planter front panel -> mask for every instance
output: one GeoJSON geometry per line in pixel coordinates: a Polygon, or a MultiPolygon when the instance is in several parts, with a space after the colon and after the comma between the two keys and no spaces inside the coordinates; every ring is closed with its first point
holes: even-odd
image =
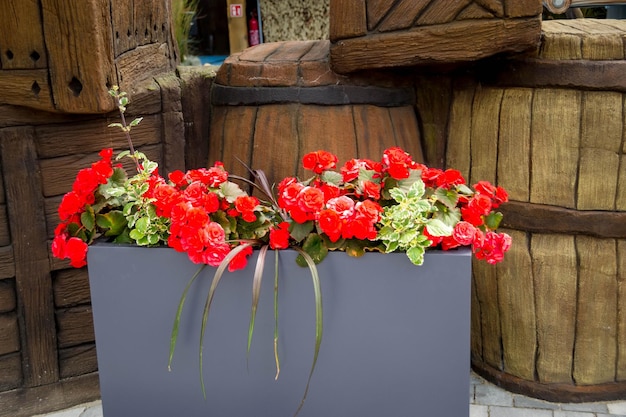
{"type": "MultiPolygon", "coordinates": [[[[167,370],[170,333],[180,295],[198,266],[190,263],[185,255],[166,248],[143,248],[98,244],[89,249],[89,267],[103,408],[105,417],[145,416],[213,416],[218,417],[293,416],[304,391],[313,356],[315,321],[315,310],[312,284],[308,269],[296,266],[294,251],[279,252],[279,331],[280,377],[276,382],[273,349],[273,315],[274,253],[268,253],[251,351],[247,361],[246,354],[254,258],[246,270],[227,274],[219,285],[208,321],[203,356],[207,399],[202,397],[198,367],[198,354],[202,311],[214,269],[207,267],[190,291],[182,318],[178,344],[171,372],[167,370]]],[[[428,253],[424,267],[414,267],[403,254],[369,253],[358,259],[334,252],[318,267],[323,295],[324,331],[320,353],[307,400],[300,414],[304,417],[348,417],[467,416],[469,412],[469,356],[470,252],[428,253]]]]}

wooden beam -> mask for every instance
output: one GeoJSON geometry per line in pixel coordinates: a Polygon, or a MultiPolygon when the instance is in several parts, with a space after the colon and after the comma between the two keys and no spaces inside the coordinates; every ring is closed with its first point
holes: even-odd
{"type": "Polygon", "coordinates": [[[67,408],[76,405],[96,400],[100,398],[98,373],[91,373],[79,377],[64,379],[57,384],[48,385],[34,388],[22,388],[6,392],[0,393],[0,417],[28,417],[67,408]]]}
{"type": "Polygon", "coordinates": [[[34,130],[31,126],[20,128],[9,128],[0,130],[0,158],[4,177],[7,203],[15,263],[16,288],[18,296],[18,318],[20,324],[24,379],[24,386],[30,387],[54,383],[58,381],[58,365],[53,296],[49,265],[45,218],[40,174],[35,146],[34,130]]]}
{"type": "Polygon", "coordinates": [[[114,52],[109,0],[99,0],[72,2],[61,0],[41,0],[44,32],[44,36],[48,41],[46,45],[48,52],[51,86],[55,106],[58,111],[74,113],[105,113],[115,109],[115,104],[107,93],[108,87],[118,83],[115,71],[113,52],[114,52]]]}

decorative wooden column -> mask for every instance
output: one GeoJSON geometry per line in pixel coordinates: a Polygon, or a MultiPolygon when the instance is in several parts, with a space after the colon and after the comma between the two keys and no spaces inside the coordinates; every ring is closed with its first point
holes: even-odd
{"type": "Polygon", "coordinates": [[[129,0],[26,0],[17,2],[0,2],[0,104],[10,104],[54,112],[77,113],[104,113],[114,110],[115,106],[107,91],[114,84],[120,85],[126,91],[130,91],[132,86],[162,72],[174,69],[178,61],[177,48],[172,36],[169,0],[152,0],[141,2],[129,0]]]}

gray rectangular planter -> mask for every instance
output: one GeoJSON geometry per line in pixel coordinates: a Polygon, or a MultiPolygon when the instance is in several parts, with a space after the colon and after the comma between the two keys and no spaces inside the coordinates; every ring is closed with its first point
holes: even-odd
{"type": "MultiPolygon", "coordinates": [[[[297,408],[304,391],[313,356],[315,316],[313,289],[308,269],[296,266],[294,251],[280,251],[279,319],[281,370],[279,380],[274,380],[273,334],[274,328],[273,305],[274,253],[268,252],[253,342],[248,362],[246,356],[254,258],[246,270],[227,274],[218,287],[209,318],[204,349],[204,364],[207,399],[202,396],[198,367],[199,336],[202,310],[214,270],[207,267],[191,289],[182,318],[179,339],[171,373],[167,369],[171,329],[180,295],[198,266],[190,263],[185,255],[166,248],[142,248],[98,243],[89,249],[89,270],[104,417],[205,417],[291,417],[297,408]]],[[[367,253],[363,258],[352,258],[343,253],[333,253],[318,266],[323,294],[324,330],[320,353],[307,400],[299,416],[306,417],[461,417],[469,415],[469,346],[471,253],[465,249],[451,252],[428,252],[424,266],[416,267],[402,254],[367,253]]]]}

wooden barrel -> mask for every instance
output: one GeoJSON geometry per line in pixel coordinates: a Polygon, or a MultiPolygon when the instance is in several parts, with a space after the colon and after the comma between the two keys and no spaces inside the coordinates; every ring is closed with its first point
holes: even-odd
{"type": "Polygon", "coordinates": [[[210,131],[209,164],[217,160],[223,161],[230,172],[245,176],[246,171],[240,162],[265,171],[269,179],[276,182],[287,176],[302,175],[301,158],[306,153],[323,149],[336,154],[341,163],[353,158],[380,159],[384,150],[392,146],[399,146],[412,154],[415,160],[423,161],[418,123],[414,107],[415,93],[411,83],[395,74],[342,77],[331,71],[328,63],[329,41],[291,41],[262,44],[229,57],[219,70],[212,88],[212,118],[210,131]]]}
{"type": "Polygon", "coordinates": [[[626,28],[625,22],[582,19],[575,21],[544,22],[544,41],[539,56],[534,59],[499,64],[492,62],[477,71],[480,81],[456,85],[450,114],[447,165],[461,168],[472,180],[485,179],[496,182],[508,190],[512,201],[502,207],[505,226],[513,237],[513,245],[504,262],[495,267],[476,263],[474,270],[472,319],[472,365],[478,373],[509,390],[552,401],[563,402],[626,399],[626,87],[623,39],[626,28]]]}

